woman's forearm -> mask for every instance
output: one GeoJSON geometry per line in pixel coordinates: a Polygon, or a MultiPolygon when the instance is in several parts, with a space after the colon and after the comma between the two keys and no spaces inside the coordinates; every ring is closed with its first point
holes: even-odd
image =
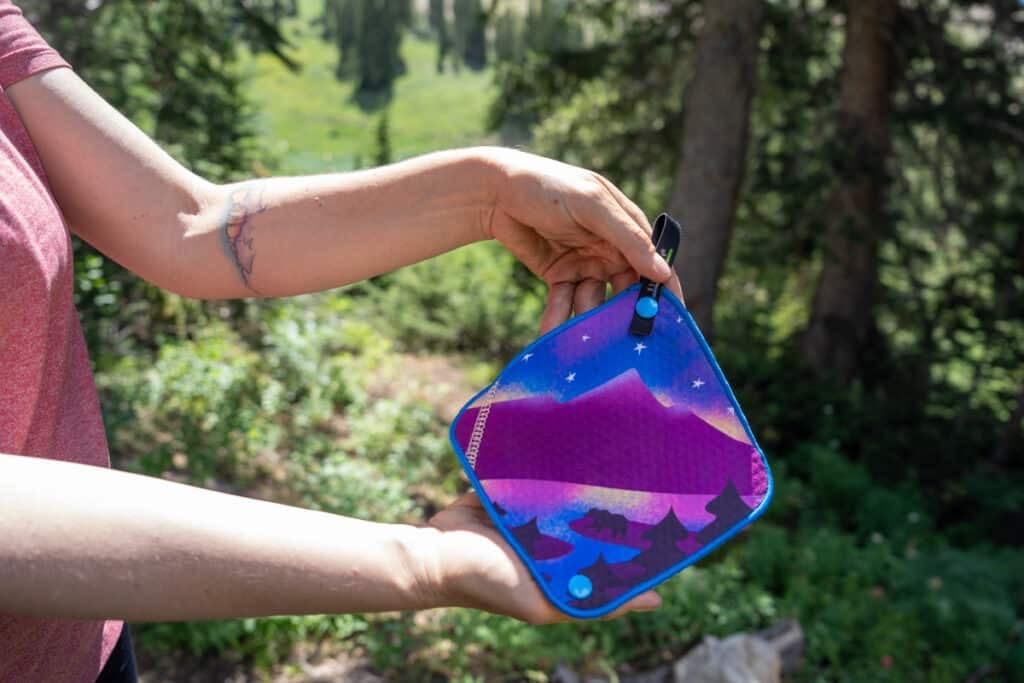
{"type": "Polygon", "coordinates": [[[484,238],[493,201],[492,178],[498,172],[483,151],[470,149],[436,153],[381,168],[351,173],[289,178],[271,178],[208,188],[201,202],[202,208],[187,227],[182,254],[189,266],[180,270],[189,275],[170,287],[197,297],[280,296],[323,290],[371,277],[484,238]]]}
{"type": "Polygon", "coordinates": [[[6,91],[31,135],[59,204],[72,229],[103,252],[151,282],[182,294],[203,298],[285,295],[313,291],[352,282],[483,238],[482,225],[489,211],[495,166],[481,149],[436,153],[383,168],[345,174],[256,180],[234,185],[214,185],[183,168],[69,70],[57,69],[32,76],[6,91]]]}
{"type": "Polygon", "coordinates": [[[429,529],[373,523],[209,491],[152,478],[83,465],[0,454],[0,613],[73,618],[118,618],[143,621],[183,620],[283,614],[336,613],[434,607],[440,600],[431,581],[432,569],[418,549],[429,529]]]}

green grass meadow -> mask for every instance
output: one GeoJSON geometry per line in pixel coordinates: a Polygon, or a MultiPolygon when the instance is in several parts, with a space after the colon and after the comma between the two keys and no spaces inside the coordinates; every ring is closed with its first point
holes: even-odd
{"type": "Polygon", "coordinates": [[[493,142],[497,137],[485,131],[486,110],[494,92],[491,70],[475,71],[465,68],[458,73],[436,71],[436,42],[407,34],[401,49],[408,72],[396,81],[390,102],[363,108],[355,99],[356,82],[336,79],[337,47],[321,39],[321,27],[317,21],[323,3],[308,1],[301,3],[299,16],[286,22],[285,32],[293,48],[287,52],[302,66],[294,73],[271,54],[259,54],[246,59],[242,68],[249,80],[249,96],[256,110],[260,133],[274,161],[269,165],[273,171],[286,174],[314,173],[351,170],[372,165],[378,148],[377,129],[380,117],[387,111],[393,161],[437,150],[493,142]]]}

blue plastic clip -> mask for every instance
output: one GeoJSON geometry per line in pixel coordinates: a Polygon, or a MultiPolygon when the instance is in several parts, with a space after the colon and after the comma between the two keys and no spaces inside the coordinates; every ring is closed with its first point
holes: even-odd
{"type": "MultiPolygon", "coordinates": [[[[643,337],[651,334],[659,306],[659,301],[663,285],[643,277],[629,330],[632,335],[643,337]]],[[[671,267],[677,254],[681,240],[682,229],[679,223],[666,213],[662,213],[655,221],[652,237],[656,250],[671,267]]]]}

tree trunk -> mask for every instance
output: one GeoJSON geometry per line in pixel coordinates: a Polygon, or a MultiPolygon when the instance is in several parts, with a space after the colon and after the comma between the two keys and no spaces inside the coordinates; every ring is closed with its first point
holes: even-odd
{"type": "Polygon", "coordinates": [[[682,153],[668,204],[669,211],[681,221],[684,229],[684,240],[676,261],[688,307],[706,337],[711,338],[716,289],[730,242],[736,201],[744,173],[750,105],[755,86],[759,39],[763,9],[761,0],[705,0],[704,23],[697,45],[694,74],[687,90],[682,153]]]}
{"type": "Polygon", "coordinates": [[[837,134],[841,149],[834,164],[840,183],[831,201],[822,270],[813,301],[810,320],[802,341],[804,355],[819,374],[831,374],[842,383],[848,383],[859,370],[862,354],[873,326],[873,309],[878,273],[877,255],[879,239],[883,231],[883,210],[886,180],[885,164],[889,149],[889,130],[890,98],[894,76],[893,27],[897,12],[896,0],[850,0],[846,20],[846,40],[843,56],[844,64],[840,92],[837,134]]]}

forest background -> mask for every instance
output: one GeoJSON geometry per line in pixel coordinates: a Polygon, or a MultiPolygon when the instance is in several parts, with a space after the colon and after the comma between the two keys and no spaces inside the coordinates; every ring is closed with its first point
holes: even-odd
{"type": "MultiPolygon", "coordinates": [[[[137,625],[140,654],[156,680],[222,680],[227,670],[258,678],[299,679],[313,662],[349,660],[394,680],[549,680],[557,664],[606,675],[643,670],[679,656],[705,635],[756,629],[790,616],[801,622],[808,644],[798,681],[1023,681],[1024,662],[1024,8],[1015,0],[641,0],[21,0],[24,11],[97,90],[184,163],[211,179],[353,170],[459,145],[511,144],[595,169],[623,187],[651,216],[666,208],[683,221],[687,237],[678,263],[685,293],[776,472],[777,496],[766,516],[741,538],[663,586],[664,608],[617,621],[534,627],[469,610],[137,625]]],[[[76,243],[76,299],[96,370],[115,467],[384,522],[421,521],[466,487],[444,432],[458,406],[534,336],[544,293],[540,284],[495,244],[481,244],[343,290],[285,300],[198,303],[156,290],[83,244],[76,243]]]]}

